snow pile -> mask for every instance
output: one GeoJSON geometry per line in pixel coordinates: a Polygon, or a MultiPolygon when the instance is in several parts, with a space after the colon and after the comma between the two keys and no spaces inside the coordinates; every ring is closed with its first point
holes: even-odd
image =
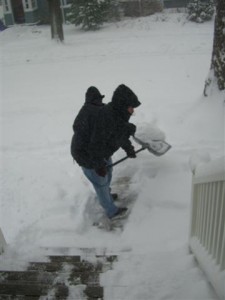
{"type": "MultiPolygon", "coordinates": [[[[93,247],[120,254],[120,259],[113,270],[104,275],[102,279],[109,300],[186,299],[202,300],[216,298],[187,249],[189,230],[192,170],[200,160],[207,161],[224,155],[224,94],[212,92],[207,99],[202,98],[203,85],[210,65],[213,35],[213,21],[199,25],[185,22],[184,14],[163,14],[106,25],[102,30],[95,32],[82,32],[69,25],[64,27],[65,45],[59,45],[50,41],[50,29],[46,26],[23,27],[17,26],[6,30],[0,34],[1,54],[1,181],[0,224],[9,246],[8,252],[0,258],[0,266],[17,264],[15,257],[26,260],[41,258],[43,254],[41,247],[71,247],[71,255],[80,247],[93,247]],[[131,184],[121,190],[127,198],[136,196],[136,201],[123,232],[104,232],[90,225],[90,213],[98,213],[99,207],[95,201],[93,190],[70,155],[70,147],[73,120],[83,103],[86,89],[93,84],[106,96],[105,101],[109,102],[114,90],[121,82],[132,88],[142,103],[131,120],[137,127],[137,136],[144,138],[162,138],[172,144],[172,149],[162,157],[157,157],[146,151],[139,153],[136,159],[129,159],[114,168],[113,189],[118,189],[121,178],[129,178],[131,184]],[[148,127],[148,135],[143,134],[148,127]]],[[[114,162],[126,154],[120,149],[113,157],[114,162]]]]}
{"type": "Polygon", "coordinates": [[[140,139],[143,141],[147,142],[153,140],[162,140],[164,141],[166,136],[164,132],[157,127],[154,123],[148,123],[147,122],[143,123],[137,124],[137,129],[135,135],[140,139]]]}

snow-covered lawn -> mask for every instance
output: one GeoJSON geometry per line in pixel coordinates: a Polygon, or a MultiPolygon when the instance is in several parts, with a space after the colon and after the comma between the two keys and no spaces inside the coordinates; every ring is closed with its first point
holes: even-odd
{"type": "MultiPolygon", "coordinates": [[[[107,24],[98,32],[83,32],[70,25],[64,25],[65,43],[61,45],[50,40],[50,28],[46,26],[16,26],[0,33],[1,66],[1,179],[0,224],[9,246],[8,254],[0,257],[0,267],[7,263],[16,266],[15,255],[28,259],[32,256],[41,256],[41,247],[69,247],[73,248],[86,247],[106,248],[106,252],[119,254],[120,258],[113,271],[107,272],[102,278],[102,284],[106,286],[106,300],[198,300],[217,299],[188,250],[192,169],[200,162],[205,162],[224,155],[224,94],[212,89],[208,98],[202,98],[204,81],[209,71],[213,38],[213,21],[202,24],[188,23],[183,14],[160,13],[149,17],[125,20],[118,23],[107,24]],[[131,120],[139,128],[150,125],[155,130],[159,130],[166,135],[166,139],[173,148],[163,157],[156,157],[145,151],[140,153],[136,159],[130,159],[115,167],[113,180],[117,181],[121,177],[131,177],[131,183],[126,195],[138,194],[135,204],[123,231],[106,232],[90,225],[91,209],[99,207],[93,201],[93,192],[78,166],[73,163],[70,153],[73,120],[83,103],[86,90],[90,85],[96,85],[105,96],[105,102],[110,101],[114,89],[121,83],[128,85],[138,96],[142,103],[131,120]]],[[[122,150],[116,153],[114,160],[121,158],[124,154],[122,150]]]]}

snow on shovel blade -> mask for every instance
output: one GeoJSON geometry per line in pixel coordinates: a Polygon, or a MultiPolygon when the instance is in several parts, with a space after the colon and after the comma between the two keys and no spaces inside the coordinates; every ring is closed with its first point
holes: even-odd
{"type": "Polygon", "coordinates": [[[148,150],[150,152],[157,156],[160,156],[166,153],[172,146],[166,142],[162,140],[152,140],[148,142],[145,142],[134,136],[133,135],[133,139],[144,148],[148,150]]]}

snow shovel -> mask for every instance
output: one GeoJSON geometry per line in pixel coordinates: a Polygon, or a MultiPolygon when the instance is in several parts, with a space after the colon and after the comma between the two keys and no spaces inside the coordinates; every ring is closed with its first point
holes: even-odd
{"type": "MultiPolygon", "coordinates": [[[[156,156],[160,156],[166,153],[172,146],[166,142],[162,140],[152,140],[148,142],[145,142],[134,136],[133,137],[133,138],[138,144],[142,146],[141,148],[135,151],[135,154],[147,149],[148,151],[156,156]]],[[[129,158],[129,156],[127,156],[123,158],[110,165],[108,165],[108,167],[112,167],[120,163],[129,158]]]]}

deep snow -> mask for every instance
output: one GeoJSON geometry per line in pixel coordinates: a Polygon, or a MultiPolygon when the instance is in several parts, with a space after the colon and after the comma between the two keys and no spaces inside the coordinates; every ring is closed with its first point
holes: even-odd
{"type": "MultiPolygon", "coordinates": [[[[96,247],[110,253],[120,254],[120,261],[114,265],[114,270],[106,273],[102,278],[107,300],[163,300],[196,300],[217,299],[188,250],[192,170],[199,164],[224,155],[224,93],[212,88],[208,98],[202,98],[204,82],[209,70],[213,37],[213,21],[202,24],[186,22],[185,15],[176,13],[161,13],[146,18],[130,19],[108,25],[96,32],[82,32],[70,25],[64,25],[65,43],[61,45],[50,40],[50,29],[46,26],[16,26],[0,33],[1,55],[1,175],[0,226],[9,245],[7,253],[0,257],[0,268],[20,268],[21,259],[40,258],[42,254],[41,247],[71,247],[70,253],[75,253],[79,247],[96,247]],[[162,135],[174,147],[163,157],[155,157],[146,151],[140,153],[136,159],[130,159],[114,168],[114,183],[121,177],[131,177],[130,188],[123,191],[129,198],[136,193],[137,199],[123,231],[109,232],[102,231],[90,225],[91,212],[100,209],[94,201],[93,191],[77,165],[73,163],[70,153],[73,120],[84,101],[85,90],[91,85],[96,85],[105,96],[105,102],[109,102],[114,89],[123,82],[133,89],[142,103],[131,120],[140,129],[147,126],[152,127],[152,132],[162,135]]],[[[114,155],[114,160],[121,158],[124,154],[121,149],[114,155]]]]}

